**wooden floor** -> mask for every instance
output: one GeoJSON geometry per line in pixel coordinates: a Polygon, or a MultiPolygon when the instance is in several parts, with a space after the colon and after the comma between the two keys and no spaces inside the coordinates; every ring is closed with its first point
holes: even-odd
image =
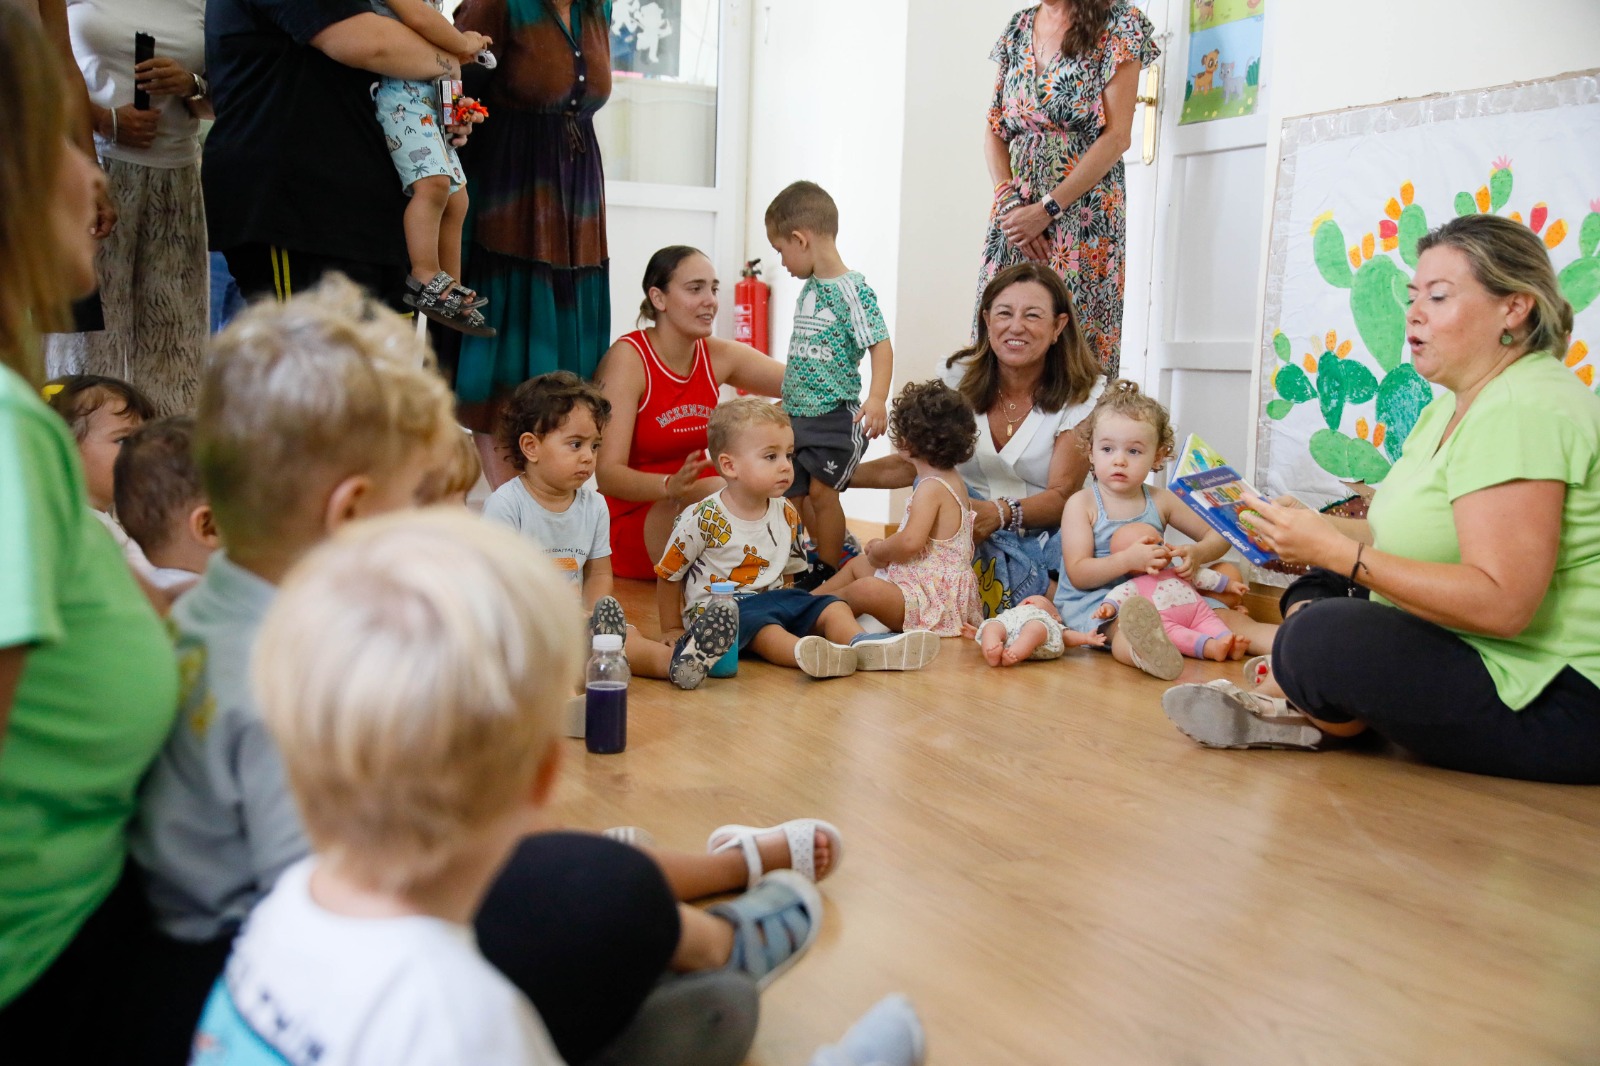
{"type": "MultiPolygon", "coordinates": [[[[1433,770],[1389,751],[1222,752],[1199,749],[1169,726],[1158,705],[1165,686],[1098,653],[1072,652],[1062,661],[990,670],[970,641],[946,640],[937,661],[920,674],[870,674],[824,682],[746,659],[738,676],[684,694],[661,682],[634,682],[626,754],[591,757],[573,740],[556,813],[573,826],[645,825],[666,845],[699,849],[712,826],[731,821],[762,825],[805,814],[835,821],[846,838],[844,865],[824,883],[825,929],[809,956],[767,991],[752,1064],[797,1066],[885,992],[907,992],[928,1026],[930,1060],[939,1064],[1600,1063],[1600,789],[1523,784],[1433,770]]],[[[654,619],[648,587],[619,581],[630,616],[654,619]]],[[[1184,681],[1227,675],[1232,669],[1190,661],[1184,681]]]]}

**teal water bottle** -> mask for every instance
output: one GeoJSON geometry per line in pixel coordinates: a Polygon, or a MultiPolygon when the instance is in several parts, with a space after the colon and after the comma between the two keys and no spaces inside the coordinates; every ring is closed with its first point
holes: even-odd
{"type": "MultiPolygon", "coordinates": [[[[736,638],[734,644],[708,669],[708,675],[713,678],[727,678],[736,676],[738,669],[739,646],[736,638]]],[[[735,607],[737,583],[728,581],[710,583],[711,602],[723,601],[735,607]]]]}

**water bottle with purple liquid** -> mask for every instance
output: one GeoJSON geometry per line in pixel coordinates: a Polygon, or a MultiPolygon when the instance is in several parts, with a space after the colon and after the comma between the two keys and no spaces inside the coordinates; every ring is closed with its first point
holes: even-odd
{"type": "Polygon", "coordinates": [[[593,652],[586,669],[585,703],[586,749],[593,754],[613,754],[625,751],[627,727],[627,697],[631,671],[622,650],[624,638],[615,634],[600,634],[593,637],[593,652]]]}

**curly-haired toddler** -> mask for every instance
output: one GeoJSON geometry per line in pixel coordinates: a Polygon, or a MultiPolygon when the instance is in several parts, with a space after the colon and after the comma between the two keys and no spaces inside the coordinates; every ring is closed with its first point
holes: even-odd
{"type": "Polygon", "coordinates": [[[954,468],[971,458],[976,444],[977,424],[968,405],[958,392],[937,379],[905,385],[897,399],[888,426],[894,450],[913,464],[917,474],[899,530],[891,537],[869,541],[862,553],[814,591],[843,598],[857,614],[870,614],[894,631],[925,630],[941,636],[960,636],[963,625],[982,620],[973,568],[973,514],[965,484],[954,468]]]}

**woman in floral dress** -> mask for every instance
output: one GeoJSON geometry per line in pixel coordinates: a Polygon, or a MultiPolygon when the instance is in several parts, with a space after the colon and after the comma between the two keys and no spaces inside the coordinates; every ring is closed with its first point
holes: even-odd
{"type": "Polygon", "coordinates": [[[1119,368],[1125,261],[1125,177],[1121,156],[1130,143],[1139,69],[1159,56],[1150,20],[1124,0],[1044,0],[1015,14],[989,57],[999,64],[994,100],[989,112],[985,157],[996,187],[978,283],[978,294],[1000,270],[1029,259],[1047,262],[1069,287],[1087,340],[1108,378],[1114,378],[1119,368]]]}

